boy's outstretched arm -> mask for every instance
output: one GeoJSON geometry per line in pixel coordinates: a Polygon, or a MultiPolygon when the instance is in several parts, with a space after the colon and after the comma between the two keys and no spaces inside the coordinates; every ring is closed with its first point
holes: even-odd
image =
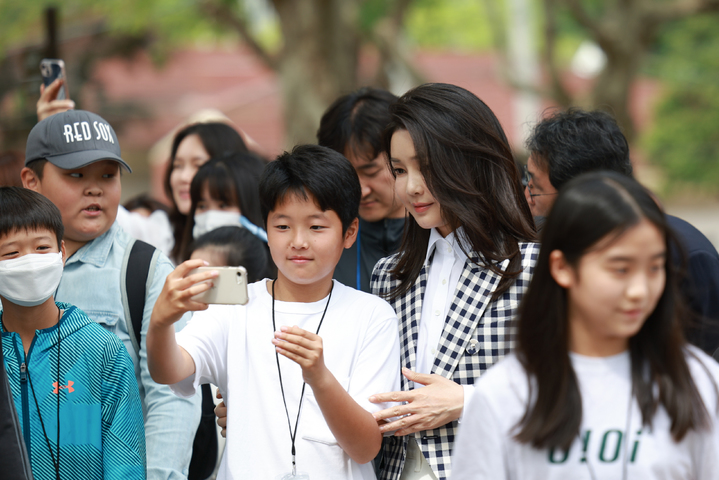
{"type": "Polygon", "coordinates": [[[281,332],[276,332],[273,341],[279,353],[299,364],[302,368],[304,381],[311,387],[318,404],[329,427],[341,448],[356,462],[362,464],[370,462],[380,450],[382,436],[373,415],[360,406],[340,384],[324,364],[322,341],[320,336],[297,327],[292,327],[281,327],[281,332]]]}
{"type": "Polygon", "coordinates": [[[154,306],[146,340],[149,370],[154,381],[163,384],[175,384],[187,378],[195,372],[195,365],[190,355],[176,343],[174,323],[178,321],[185,312],[204,310],[208,308],[207,304],[194,301],[192,297],[207,290],[213,285],[209,282],[197,284],[217,277],[218,271],[204,272],[186,276],[191,270],[208,264],[202,260],[190,260],[183,263],[167,276],[163,289],[154,306]]]}

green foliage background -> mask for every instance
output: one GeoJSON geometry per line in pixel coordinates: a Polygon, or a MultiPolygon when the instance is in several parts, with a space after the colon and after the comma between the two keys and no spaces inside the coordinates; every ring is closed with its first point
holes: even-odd
{"type": "Polygon", "coordinates": [[[648,72],[662,80],[665,86],[665,94],[656,107],[654,114],[654,127],[642,140],[651,162],[662,168],[666,178],[665,191],[669,194],[695,189],[716,195],[719,190],[719,15],[705,15],[678,22],[665,30],[648,66],[648,72]]]}

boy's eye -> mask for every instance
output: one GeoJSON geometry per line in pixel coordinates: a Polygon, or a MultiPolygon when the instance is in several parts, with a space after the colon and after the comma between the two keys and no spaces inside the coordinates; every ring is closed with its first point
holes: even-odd
{"type": "Polygon", "coordinates": [[[319,225],[313,225],[309,228],[311,228],[311,230],[321,230],[326,228],[325,226],[319,225]]]}
{"type": "Polygon", "coordinates": [[[289,229],[289,226],[285,225],[276,225],[275,228],[279,230],[285,230],[289,229]]]}
{"type": "Polygon", "coordinates": [[[82,174],[77,172],[73,172],[75,173],[70,173],[69,175],[74,178],[82,178],[82,174]]]}
{"type": "Polygon", "coordinates": [[[3,254],[2,257],[11,257],[16,255],[20,252],[16,251],[11,251],[13,252],[8,252],[3,254]]]}
{"type": "Polygon", "coordinates": [[[104,173],[103,178],[113,178],[117,175],[114,173],[107,173],[109,174],[105,174],[104,173]]]}

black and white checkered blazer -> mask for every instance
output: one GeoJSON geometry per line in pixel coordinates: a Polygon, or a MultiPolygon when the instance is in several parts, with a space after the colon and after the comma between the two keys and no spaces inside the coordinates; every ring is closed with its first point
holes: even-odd
{"type": "MultiPolygon", "coordinates": [[[[445,323],[431,372],[452,380],[462,385],[472,385],[483,372],[506,355],[513,347],[513,322],[519,303],[529,283],[539,251],[539,245],[534,243],[520,243],[523,270],[514,283],[502,296],[492,302],[491,297],[501,279],[497,274],[468,260],[460,277],[445,323]]],[[[400,298],[390,301],[399,318],[401,358],[401,365],[416,372],[416,349],[423,299],[427,283],[430,257],[410,290],[400,298]]],[[[413,434],[428,463],[439,480],[444,480],[451,475],[451,458],[458,422],[454,421],[433,430],[423,431],[413,434]]],[[[383,458],[380,476],[382,480],[397,480],[405,463],[408,436],[400,437],[386,437],[383,446],[383,458]]],[[[372,294],[383,296],[399,286],[399,281],[389,273],[396,263],[396,255],[380,259],[375,266],[371,281],[372,294]]],[[[414,388],[414,383],[402,376],[402,390],[407,391],[414,388]]],[[[510,260],[505,260],[501,266],[506,269],[510,260]]]]}

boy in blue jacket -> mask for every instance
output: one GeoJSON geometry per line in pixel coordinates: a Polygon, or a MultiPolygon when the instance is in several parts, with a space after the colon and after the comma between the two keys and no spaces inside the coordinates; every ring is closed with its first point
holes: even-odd
{"type": "Polygon", "coordinates": [[[62,217],[53,203],[33,190],[4,186],[0,190],[0,297],[3,309],[0,313],[0,326],[4,362],[34,477],[39,480],[74,479],[145,479],[145,444],[142,409],[132,361],[120,340],[87,317],[81,310],[71,304],[55,302],[54,295],[62,276],[65,254],[62,217]]]}

